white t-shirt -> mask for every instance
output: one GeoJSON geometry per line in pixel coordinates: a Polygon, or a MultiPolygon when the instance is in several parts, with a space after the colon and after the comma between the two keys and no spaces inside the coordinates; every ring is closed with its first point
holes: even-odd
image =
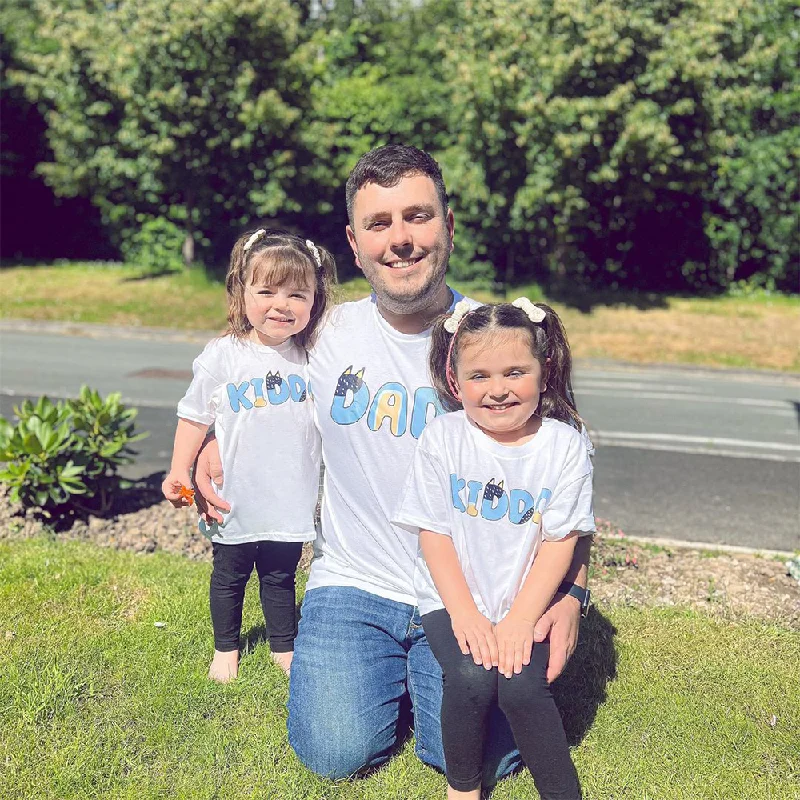
{"type": "MultiPolygon", "coordinates": [[[[421,528],[451,537],[468,585],[479,611],[495,624],[507,614],[526,577],[542,540],[553,541],[565,538],[573,529],[587,534],[595,530],[592,502],[592,468],[587,437],[565,423],[545,417],[540,429],[532,439],[519,447],[500,444],[471,422],[462,410],[440,417],[426,429],[417,447],[394,521],[416,535],[421,528]]],[[[421,552],[416,559],[414,586],[421,615],[444,607],[421,552]]]]}
{"type": "Polygon", "coordinates": [[[212,541],[228,545],[265,540],[303,542],[315,539],[314,516],[318,493],[320,458],[319,437],[313,422],[312,404],[307,394],[307,354],[290,339],[275,348],[226,336],[211,341],[193,363],[193,381],[178,406],[178,416],[206,425],[214,423],[224,474],[224,483],[219,493],[232,507],[221,525],[211,527],[212,541]]]}
{"type": "MultiPolygon", "coordinates": [[[[325,471],[321,528],[307,589],[331,585],[352,586],[395,601],[415,605],[413,576],[418,544],[417,536],[390,523],[419,436],[428,421],[443,411],[428,376],[427,361],[431,330],[416,334],[402,334],[390,326],[378,312],[374,297],[336,307],[310,355],[309,368],[316,420],[322,436],[325,471]]],[[[456,303],[462,296],[454,292],[456,303]]]]}

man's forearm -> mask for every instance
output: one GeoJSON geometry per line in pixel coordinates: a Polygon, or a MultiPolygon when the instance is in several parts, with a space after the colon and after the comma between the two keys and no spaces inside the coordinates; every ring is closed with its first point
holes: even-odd
{"type": "Polygon", "coordinates": [[[583,588],[587,588],[588,578],[588,569],[591,549],[593,538],[591,535],[583,535],[578,538],[571,563],[565,577],[565,581],[579,585],[583,588]]]}

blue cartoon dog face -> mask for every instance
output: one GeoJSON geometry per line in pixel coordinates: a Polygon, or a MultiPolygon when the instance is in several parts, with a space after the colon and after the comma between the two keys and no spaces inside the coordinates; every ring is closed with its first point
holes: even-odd
{"type": "Polygon", "coordinates": [[[274,389],[279,389],[281,384],[282,379],[278,370],[274,373],[270,372],[266,373],[265,378],[265,386],[267,390],[274,389]]]}
{"type": "Polygon", "coordinates": [[[503,495],[503,480],[496,484],[494,477],[486,484],[483,497],[485,501],[492,502],[496,499],[500,499],[503,495]]]}
{"type": "Polygon", "coordinates": [[[335,391],[333,396],[340,397],[345,397],[348,390],[352,391],[354,394],[360,389],[363,384],[363,378],[364,370],[363,368],[356,373],[352,373],[352,364],[339,377],[335,391]]]}

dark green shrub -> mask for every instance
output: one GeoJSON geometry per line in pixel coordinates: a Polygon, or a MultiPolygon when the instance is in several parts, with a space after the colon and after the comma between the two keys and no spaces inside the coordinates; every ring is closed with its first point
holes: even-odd
{"type": "Polygon", "coordinates": [[[126,261],[141,267],[150,272],[180,271],[183,267],[182,248],[186,234],[175,224],[166,218],[158,217],[145,220],[141,227],[124,240],[120,248],[126,261]]]}
{"type": "Polygon", "coordinates": [[[47,515],[60,507],[72,506],[104,512],[109,509],[114,493],[125,485],[117,473],[119,467],[132,461],[135,454],[130,445],[148,434],[134,434],[134,420],[137,410],[126,408],[120,401],[120,393],[112,393],[104,399],[95,391],[83,385],[78,399],[53,402],[43,396],[34,404],[27,400],[13,410],[19,419],[16,425],[0,417],[0,462],[5,462],[5,468],[0,473],[0,480],[8,484],[12,500],[21,502],[23,506],[39,508],[47,515]]]}

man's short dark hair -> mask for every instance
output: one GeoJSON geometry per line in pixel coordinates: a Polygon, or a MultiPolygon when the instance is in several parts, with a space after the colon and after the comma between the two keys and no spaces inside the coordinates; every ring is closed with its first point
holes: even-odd
{"type": "Polygon", "coordinates": [[[413,146],[390,144],[372,150],[361,157],[351,172],[346,184],[346,204],[349,223],[353,226],[353,209],[355,196],[358,190],[370,182],[383,187],[392,187],[398,184],[403,177],[420,174],[427,176],[433,181],[444,213],[448,207],[448,197],[441,170],[437,162],[427,153],[413,146]]]}

